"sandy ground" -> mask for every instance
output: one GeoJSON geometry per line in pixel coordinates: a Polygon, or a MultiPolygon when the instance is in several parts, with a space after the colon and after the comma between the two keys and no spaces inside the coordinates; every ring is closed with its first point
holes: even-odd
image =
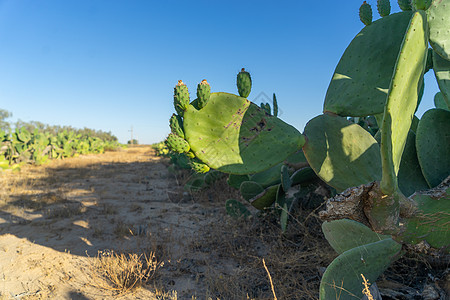
{"type": "Polygon", "coordinates": [[[18,173],[5,172],[0,175],[0,299],[175,299],[175,294],[162,296],[163,292],[177,291],[178,299],[190,299],[199,289],[199,276],[202,264],[196,263],[196,272],[181,272],[200,257],[187,257],[189,242],[198,229],[211,223],[208,214],[221,209],[223,205],[203,207],[185,198],[176,185],[176,178],[171,177],[161,158],[155,157],[150,147],[137,147],[99,155],[91,155],[51,162],[43,166],[26,166],[18,173]],[[94,276],[94,266],[99,251],[107,252],[111,250],[131,253],[154,252],[158,260],[166,265],[159,272],[177,273],[173,280],[168,276],[158,276],[160,285],[171,287],[158,292],[158,279],[148,286],[126,294],[117,296],[112,292],[101,287],[100,277],[94,276]]]}

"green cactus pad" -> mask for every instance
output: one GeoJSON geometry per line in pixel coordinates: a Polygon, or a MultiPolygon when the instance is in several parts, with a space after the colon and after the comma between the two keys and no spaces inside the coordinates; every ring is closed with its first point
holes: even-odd
{"type": "Polygon", "coordinates": [[[327,91],[324,106],[324,111],[332,112],[344,116],[358,116],[363,117],[376,114],[383,113],[389,87],[403,38],[411,17],[411,12],[400,12],[383,18],[364,28],[352,41],[345,51],[337,66],[327,91]]]}
{"type": "Polygon", "coordinates": [[[189,144],[182,138],[177,135],[170,133],[167,138],[166,141],[167,146],[173,151],[179,153],[185,153],[189,151],[190,149],[189,144]]]}
{"type": "Polygon", "coordinates": [[[197,89],[197,96],[198,106],[200,109],[206,106],[207,103],[210,97],[211,92],[211,88],[205,78],[201,83],[198,84],[197,89]]]}
{"type": "Polygon", "coordinates": [[[227,184],[232,187],[239,189],[242,183],[242,182],[251,180],[249,175],[240,175],[230,174],[227,180],[227,184]]]}
{"type": "Polygon", "coordinates": [[[199,111],[190,105],[184,114],[184,128],[186,138],[196,156],[210,167],[225,173],[240,174],[254,174],[265,170],[281,162],[303,146],[305,139],[295,128],[272,116],[267,116],[263,110],[246,99],[232,94],[224,93],[212,93],[208,105],[199,111]]]}
{"type": "MultiPolygon", "coordinates": [[[[433,68],[438,84],[439,88],[446,103],[449,104],[450,102],[450,60],[446,60],[442,58],[438,55],[434,54],[433,57],[433,68]]],[[[450,40],[450,35],[449,38],[450,40]]]]}
{"type": "Polygon", "coordinates": [[[246,206],[237,200],[235,199],[228,199],[225,204],[227,214],[235,218],[239,218],[243,217],[245,218],[251,215],[250,211],[248,210],[246,206]]]}
{"type": "Polygon", "coordinates": [[[205,181],[203,176],[197,176],[201,174],[196,174],[189,179],[184,186],[184,188],[186,191],[193,192],[199,191],[204,188],[206,187],[205,181]]]}
{"type": "Polygon", "coordinates": [[[401,191],[404,195],[408,197],[416,191],[425,190],[429,188],[428,184],[423,176],[417,156],[416,147],[416,136],[414,132],[410,130],[407,139],[401,162],[400,167],[398,174],[398,185],[401,191]]]}
{"type": "Polygon", "coordinates": [[[348,300],[361,299],[363,295],[362,291],[364,287],[361,273],[372,285],[391,263],[400,257],[401,251],[401,245],[390,238],[351,249],[344,252],[335,259],[327,268],[321,280],[319,295],[320,300],[338,299],[343,300],[348,300]]]}
{"type": "Polygon", "coordinates": [[[381,189],[385,194],[389,194],[393,193],[397,185],[397,176],[405,143],[417,105],[418,97],[418,90],[422,82],[426,61],[428,42],[426,17],[424,12],[418,10],[411,19],[411,23],[407,30],[395,68],[388,95],[381,130],[381,152],[383,172],[383,177],[381,183],[381,189]]]}
{"type": "Polygon", "coordinates": [[[435,0],[427,11],[427,16],[429,25],[430,37],[430,44],[434,50],[436,52],[443,58],[450,61],[450,0],[435,0]]]}
{"type": "Polygon", "coordinates": [[[206,174],[204,179],[206,184],[208,185],[212,185],[213,184],[218,180],[224,177],[225,174],[216,170],[212,170],[206,174]]]}
{"type": "Polygon", "coordinates": [[[247,98],[251,92],[252,82],[250,74],[243,68],[242,68],[241,72],[238,73],[237,78],[237,86],[239,95],[244,98],[247,98]]]}
{"type": "Polygon", "coordinates": [[[281,169],[281,183],[283,190],[283,191],[287,192],[291,187],[292,183],[288,169],[288,167],[284,165],[283,165],[281,169]]]}
{"type": "Polygon", "coordinates": [[[184,135],[182,119],[181,117],[175,114],[173,114],[169,122],[171,130],[172,133],[184,139],[184,135]]]}
{"type": "Polygon", "coordinates": [[[276,117],[278,116],[278,106],[276,96],[274,92],[273,95],[273,116],[276,117]]]}
{"type": "Polygon", "coordinates": [[[260,210],[262,210],[272,205],[276,200],[277,191],[279,186],[277,185],[267,187],[264,191],[250,199],[249,198],[249,202],[251,203],[251,205],[260,210]]]}
{"type": "Polygon", "coordinates": [[[391,237],[387,235],[382,235],[374,232],[370,228],[359,222],[347,219],[340,219],[342,220],[327,221],[322,224],[322,230],[331,247],[339,254],[356,247],[372,243],[389,238],[391,237]]]}
{"type": "Polygon", "coordinates": [[[416,10],[426,10],[430,7],[432,0],[412,0],[412,4],[413,4],[416,10]]]}
{"type": "Polygon", "coordinates": [[[422,117],[417,128],[416,145],[418,159],[424,176],[430,187],[434,187],[441,183],[449,174],[450,170],[450,133],[449,129],[450,119],[450,112],[442,109],[429,109],[422,117]]]}
{"type": "Polygon", "coordinates": [[[258,183],[265,188],[266,188],[270,186],[278,184],[281,182],[280,178],[281,170],[283,164],[279,164],[264,171],[255,174],[250,177],[250,180],[258,183]]]}
{"type": "Polygon", "coordinates": [[[264,188],[259,184],[255,182],[251,181],[243,181],[240,187],[240,192],[243,198],[248,201],[258,195],[264,192],[264,188]]]}
{"type": "Polygon", "coordinates": [[[412,10],[411,1],[409,0],[398,0],[398,4],[401,10],[406,11],[410,11],[412,10]]]}
{"type": "Polygon", "coordinates": [[[446,101],[446,100],[441,92],[437,92],[435,95],[434,99],[434,103],[436,108],[442,109],[450,111],[450,101],[446,101]]]}
{"type": "Polygon", "coordinates": [[[372,9],[370,5],[365,0],[361,6],[360,5],[359,12],[359,16],[362,23],[366,25],[370,25],[372,22],[372,17],[373,19],[372,13],[372,9]]]}
{"type": "Polygon", "coordinates": [[[377,7],[378,13],[379,13],[381,17],[385,17],[389,15],[391,10],[390,1],[388,0],[377,0],[377,7]]]}
{"type": "Polygon", "coordinates": [[[303,186],[303,185],[307,185],[311,183],[313,181],[318,178],[316,174],[313,170],[313,169],[309,167],[305,167],[294,172],[291,177],[292,185],[297,185],[299,184],[303,186]]]}
{"type": "Polygon", "coordinates": [[[401,237],[401,240],[406,243],[415,244],[425,241],[432,247],[436,249],[445,248],[446,253],[450,253],[450,214],[450,196],[447,189],[447,192],[440,193],[439,198],[435,195],[428,195],[429,192],[419,193],[415,194],[412,198],[417,204],[417,213],[412,217],[408,218],[406,228],[401,237]]]}
{"type": "Polygon", "coordinates": [[[308,122],[305,128],[305,134],[307,137],[307,142],[303,148],[303,151],[310,165],[321,179],[339,191],[342,191],[350,187],[357,186],[381,179],[381,163],[380,152],[378,144],[371,134],[358,125],[349,122],[346,118],[324,114],[314,118],[308,122]]]}
{"type": "Polygon", "coordinates": [[[414,116],[412,120],[410,130],[415,133],[416,133],[417,127],[419,123],[419,118],[418,120],[417,116],[414,116]]]}

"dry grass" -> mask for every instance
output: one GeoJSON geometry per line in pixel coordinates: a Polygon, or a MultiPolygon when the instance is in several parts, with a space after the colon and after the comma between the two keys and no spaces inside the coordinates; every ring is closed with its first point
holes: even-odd
{"type": "Polygon", "coordinates": [[[93,286],[102,290],[113,292],[115,294],[124,294],[145,284],[149,284],[151,280],[155,277],[157,271],[163,264],[159,263],[154,252],[144,253],[139,254],[133,253],[117,253],[113,251],[104,250],[106,251],[99,251],[97,256],[90,261],[90,269],[93,282],[93,286]]]}

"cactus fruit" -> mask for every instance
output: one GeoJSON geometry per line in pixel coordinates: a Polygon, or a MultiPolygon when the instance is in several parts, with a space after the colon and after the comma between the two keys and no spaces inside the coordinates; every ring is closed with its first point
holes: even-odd
{"type": "Polygon", "coordinates": [[[241,97],[247,98],[251,92],[252,82],[250,74],[243,68],[242,67],[241,72],[238,73],[237,78],[237,82],[238,92],[241,97]]]}
{"type": "Polygon", "coordinates": [[[328,111],[343,116],[364,117],[370,115],[375,115],[383,113],[390,84],[404,36],[413,12],[399,12],[377,20],[370,25],[363,28],[352,41],[346,49],[337,66],[327,91],[324,106],[324,112],[328,111]]]}
{"type": "Polygon", "coordinates": [[[194,171],[198,173],[207,173],[209,170],[210,172],[210,167],[202,162],[197,158],[192,158],[194,159],[190,159],[189,164],[194,171]]]}
{"type": "Polygon", "coordinates": [[[398,0],[398,4],[401,10],[404,11],[411,11],[412,9],[411,0],[398,0]]]}
{"type": "Polygon", "coordinates": [[[365,0],[361,6],[360,5],[359,12],[359,16],[362,23],[366,25],[366,26],[371,24],[372,22],[372,9],[370,5],[365,0]]]}
{"type": "Polygon", "coordinates": [[[276,96],[274,92],[273,95],[273,116],[276,117],[278,116],[278,106],[276,96]]]}
{"type": "Polygon", "coordinates": [[[426,12],[429,25],[430,43],[434,51],[444,59],[450,62],[450,31],[448,30],[450,27],[450,18],[448,17],[450,14],[450,0],[443,0],[441,1],[433,1],[433,3],[426,12]]]}
{"type": "Polygon", "coordinates": [[[181,81],[180,79],[174,89],[174,105],[175,109],[180,116],[182,116],[184,111],[186,110],[189,104],[190,100],[188,89],[186,85],[181,81]]]}
{"type": "Polygon", "coordinates": [[[206,80],[207,79],[203,79],[198,85],[197,88],[197,92],[198,106],[200,109],[206,106],[207,103],[210,97],[211,92],[211,88],[209,84],[206,80]]]}
{"type": "Polygon", "coordinates": [[[377,0],[377,7],[378,13],[379,13],[381,17],[385,17],[389,15],[391,10],[390,1],[388,0],[377,0]]]}
{"type": "Polygon", "coordinates": [[[170,119],[169,123],[171,130],[172,133],[184,139],[184,134],[182,121],[181,117],[175,114],[174,113],[170,119]]]}
{"type": "Polygon", "coordinates": [[[187,141],[177,135],[170,133],[167,138],[166,141],[167,146],[173,151],[179,153],[186,153],[189,151],[190,147],[187,141]]]}

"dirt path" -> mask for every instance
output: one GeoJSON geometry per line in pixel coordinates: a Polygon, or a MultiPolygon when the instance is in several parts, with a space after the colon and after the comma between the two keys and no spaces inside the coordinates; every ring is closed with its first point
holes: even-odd
{"type": "MultiPolygon", "coordinates": [[[[154,155],[151,147],[138,147],[99,155],[92,155],[52,162],[46,165],[37,167],[25,166],[20,173],[0,173],[0,299],[110,299],[114,293],[101,288],[92,266],[98,263],[98,250],[106,253],[110,250],[132,253],[153,252],[165,261],[164,271],[178,275],[170,279],[168,275],[160,277],[159,283],[177,291],[178,299],[191,298],[199,288],[197,275],[202,272],[197,265],[196,276],[192,276],[192,272],[180,272],[181,264],[188,268],[194,258],[187,256],[192,238],[202,227],[212,222],[207,215],[217,211],[223,204],[203,206],[194,203],[181,193],[175,178],[170,176],[162,160],[154,155]]],[[[141,288],[130,294],[114,297],[114,299],[156,299],[155,284],[148,288],[141,288]]],[[[162,297],[162,290],[158,299],[176,299],[175,295],[162,297]]]]}

